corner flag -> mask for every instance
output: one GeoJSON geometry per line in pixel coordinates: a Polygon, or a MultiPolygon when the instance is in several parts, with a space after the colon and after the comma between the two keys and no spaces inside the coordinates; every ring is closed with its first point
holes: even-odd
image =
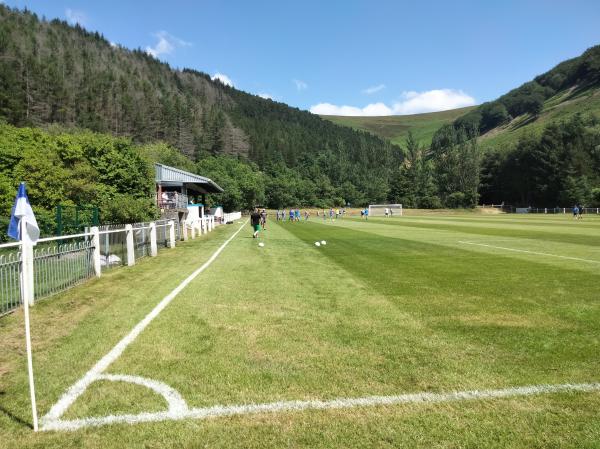
{"type": "Polygon", "coordinates": [[[27,196],[24,182],[20,182],[18,192],[11,213],[10,223],[8,229],[8,234],[11,238],[21,241],[20,293],[24,311],[27,360],[34,431],[38,431],[38,423],[33,371],[31,340],[30,331],[29,308],[29,295],[25,292],[29,291],[33,299],[33,257],[32,246],[36,244],[38,240],[40,232],[37,222],[27,196]]]}
{"type": "Polygon", "coordinates": [[[8,229],[8,235],[15,240],[25,240],[34,245],[36,244],[40,233],[37,222],[26,193],[25,183],[21,181],[11,213],[10,223],[8,229]],[[21,220],[24,220],[24,226],[19,226],[21,220]],[[24,235],[21,235],[21,229],[25,229],[24,235]]]}

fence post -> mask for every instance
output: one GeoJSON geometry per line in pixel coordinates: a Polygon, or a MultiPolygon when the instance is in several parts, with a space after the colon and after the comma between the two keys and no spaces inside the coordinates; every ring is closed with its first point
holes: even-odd
{"type": "Polygon", "coordinates": [[[22,298],[23,302],[27,301],[30,306],[34,306],[34,260],[33,245],[29,242],[23,240],[21,246],[21,273],[20,271],[21,278],[22,298]]]}
{"type": "Polygon", "coordinates": [[[127,265],[132,267],[135,263],[135,252],[134,241],[133,228],[131,224],[126,224],[125,227],[126,235],[127,257],[127,265]]]}
{"type": "Polygon", "coordinates": [[[175,227],[174,220],[170,220],[168,223],[169,229],[169,247],[171,248],[175,248],[175,227]]]}
{"type": "Polygon", "coordinates": [[[156,222],[151,222],[149,223],[150,235],[150,256],[153,257],[157,256],[157,237],[156,226],[156,222]]]}
{"type": "Polygon", "coordinates": [[[96,225],[91,228],[92,239],[92,243],[94,247],[93,254],[93,264],[95,275],[100,278],[101,274],[101,259],[100,238],[99,229],[96,225]]]}
{"type": "Polygon", "coordinates": [[[186,220],[181,222],[182,230],[183,240],[186,241],[188,240],[188,232],[186,220]]]}

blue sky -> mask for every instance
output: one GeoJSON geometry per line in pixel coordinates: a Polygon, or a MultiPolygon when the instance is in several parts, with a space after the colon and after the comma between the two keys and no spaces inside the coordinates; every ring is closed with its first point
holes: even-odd
{"type": "Polygon", "coordinates": [[[476,1],[360,1],[348,0],[260,1],[143,1],[15,0],[3,2],[11,6],[25,7],[47,18],[61,18],[101,33],[109,40],[125,47],[145,49],[177,68],[189,67],[217,76],[245,91],[268,96],[293,106],[316,112],[352,115],[380,115],[414,113],[453,108],[491,100],[552,67],[565,59],[577,56],[590,46],[600,44],[600,0],[476,1]]]}

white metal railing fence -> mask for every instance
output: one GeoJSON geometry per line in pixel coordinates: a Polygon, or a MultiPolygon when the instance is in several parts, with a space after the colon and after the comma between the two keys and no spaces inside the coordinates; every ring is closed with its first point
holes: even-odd
{"type": "MultiPolygon", "coordinates": [[[[169,222],[166,220],[160,220],[155,222],[156,224],[156,232],[157,246],[160,248],[169,248],[169,222]]],[[[174,231],[175,231],[175,240],[179,240],[179,230],[180,228],[179,223],[176,223],[174,231]]]]}
{"type": "Polygon", "coordinates": [[[204,215],[206,216],[190,221],[183,221],[181,226],[182,240],[187,240],[189,235],[193,239],[197,235],[201,235],[210,232],[219,224],[213,215],[204,215]]]}
{"type": "Polygon", "coordinates": [[[127,232],[124,225],[107,225],[99,227],[99,234],[100,262],[101,270],[104,270],[119,266],[126,265],[127,261],[127,232]]]}
{"type": "MultiPolygon", "coordinates": [[[[569,207],[520,207],[516,207],[502,204],[498,205],[491,204],[489,205],[484,204],[476,207],[481,209],[492,208],[498,209],[510,213],[521,213],[544,214],[570,214],[573,210],[573,206],[569,207]]],[[[581,214],[591,214],[600,215],[600,207],[584,207],[579,209],[581,214]]]]}
{"type": "Polygon", "coordinates": [[[581,213],[586,214],[593,214],[600,215],[600,208],[591,208],[583,207],[581,213]]]}
{"type": "MultiPolygon", "coordinates": [[[[528,207],[526,208],[515,208],[515,212],[520,213],[545,214],[569,214],[573,212],[573,207],[564,207],[544,208],[540,208],[528,207]]],[[[591,208],[585,207],[580,209],[580,214],[591,214],[600,215],[600,208],[591,208]]]]}
{"type": "Polygon", "coordinates": [[[0,255],[0,315],[17,308],[20,304],[20,299],[19,274],[21,263],[21,252],[19,247],[15,248],[5,248],[4,253],[0,255]]]}
{"type": "Polygon", "coordinates": [[[39,299],[57,293],[94,276],[93,257],[94,248],[90,238],[70,243],[59,243],[34,249],[34,297],[39,299]]]}
{"type": "Polygon", "coordinates": [[[133,225],[132,227],[134,238],[134,242],[135,260],[150,255],[150,226],[145,226],[142,224],[138,225],[133,225]]]}
{"type": "Polygon", "coordinates": [[[225,223],[232,222],[236,220],[240,220],[242,215],[241,216],[241,212],[233,212],[231,213],[225,213],[223,217],[223,223],[225,223]]]}
{"type": "Polygon", "coordinates": [[[30,245],[24,245],[20,242],[0,245],[0,251],[5,252],[0,257],[0,316],[13,310],[21,304],[21,277],[25,276],[28,281],[27,295],[32,303],[34,297],[40,299],[66,289],[94,275],[92,241],[89,234],[72,235],[38,239],[38,244],[35,248],[30,245]]]}
{"type": "Polygon", "coordinates": [[[40,299],[65,290],[94,276],[101,276],[102,269],[117,265],[134,265],[136,259],[145,255],[157,256],[158,240],[162,247],[175,247],[175,222],[169,221],[158,224],[153,222],[146,226],[118,225],[103,226],[102,231],[96,226],[81,234],[59,236],[39,239],[36,248],[23,242],[0,244],[0,316],[12,311],[21,305],[22,299],[33,305],[35,299],[40,299]],[[161,228],[159,236],[157,240],[157,228],[161,228]],[[143,239],[138,236],[143,228],[143,239]],[[136,232],[138,247],[136,251],[136,232]],[[144,250],[139,249],[143,244],[144,250]]]}
{"type": "Polygon", "coordinates": [[[176,240],[185,240],[212,231],[216,224],[214,217],[209,215],[189,223],[185,222],[176,223],[172,220],[160,220],[155,222],[93,227],[80,234],[59,236],[39,239],[36,247],[20,242],[0,244],[0,316],[12,311],[21,305],[21,298],[25,298],[32,306],[35,299],[41,299],[67,289],[94,276],[100,277],[102,271],[116,266],[133,265],[138,258],[149,256],[156,256],[159,248],[174,248],[176,240]]]}

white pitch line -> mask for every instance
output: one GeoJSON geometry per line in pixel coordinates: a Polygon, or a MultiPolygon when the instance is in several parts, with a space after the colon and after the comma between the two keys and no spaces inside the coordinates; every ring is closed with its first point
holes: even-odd
{"type": "Polygon", "coordinates": [[[42,430],[49,431],[53,430],[72,431],[87,427],[97,427],[112,424],[131,424],[172,420],[195,419],[204,419],[238,415],[264,413],[287,412],[310,410],[321,410],[406,404],[434,403],[505,398],[553,393],[570,392],[593,392],[600,391],[600,383],[585,383],[581,384],[539,385],[490,390],[477,390],[443,393],[423,393],[405,394],[393,396],[372,396],[360,398],[345,398],[329,400],[287,401],[269,403],[225,406],[218,406],[190,409],[184,412],[176,413],[170,411],[150,413],[142,413],[135,415],[116,415],[70,420],[57,420],[46,423],[42,430]]]}
{"type": "Polygon", "coordinates": [[[107,354],[99,361],[79,380],[68,389],[58,401],[42,419],[42,426],[47,426],[53,421],[58,420],[75,401],[87,388],[93,382],[108,368],[139,335],[148,325],[151,321],[159,315],[162,311],[175,297],[213,262],[223,250],[237,235],[242,230],[246,223],[244,223],[229,239],[225,241],[201,267],[196,270],[183,281],[170,293],[160,301],[148,315],[141,321],[107,354]]]}
{"type": "Polygon", "coordinates": [[[152,390],[163,397],[167,403],[169,412],[178,413],[187,412],[189,409],[185,401],[178,391],[166,384],[162,382],[138,376],[114,374],[102,374],[97,376],[97,380],[103,380],[117,382],[125,382],[143,386],[152,390]]]}
{"type": "Polygon", "coordinates": [[[553,257],[584,262],[600,264],[600,261],[580,258],[575,257],[558,255],[540,252],[510,248],[491,245],[479,243],[464,241],[459,241],[459,243],[479,246],[510,251],[523,253],[553,257]]]}

